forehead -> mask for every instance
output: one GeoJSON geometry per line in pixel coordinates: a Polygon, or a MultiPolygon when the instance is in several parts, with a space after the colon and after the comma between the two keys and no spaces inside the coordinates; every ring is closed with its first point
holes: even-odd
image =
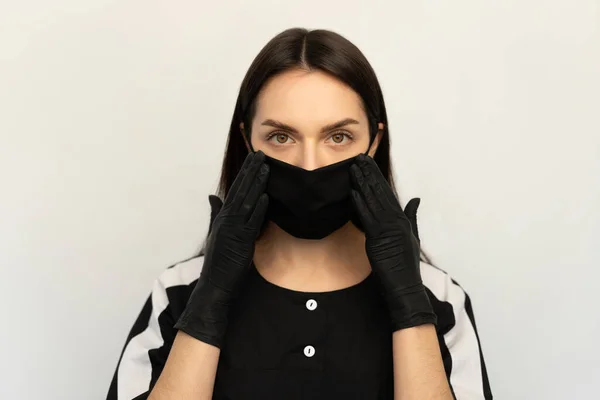
{"type": "Polygon", "coordinates": [[[261,90],[257,98],[257,106],[255,120],[259,122],[267,118],[282,120],[287,123],[295,123],[301,121],[306,124],[310,122],[327,124],[333,121],[348,118],[352,118],[364,122],[366,118],[360,98],[356,92],[347,85],[334,77],[322,71],[308,71],[295,69],[280,74],[268,80],[261,90]]]}

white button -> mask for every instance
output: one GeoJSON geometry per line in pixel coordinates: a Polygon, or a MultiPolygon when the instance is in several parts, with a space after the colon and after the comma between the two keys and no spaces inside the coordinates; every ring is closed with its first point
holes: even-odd
{"type": "Polygon", "coordinates": [[[310,357],[314,356],[315,352],[315,348],[314,347],[309,345],[304,348],[304,354],[306,357],[310,357]]]}
{"type": "Polygon", "coordinates": [[[311,299],[306,302],[306,308],[311,311],[315,310],[317,307],[317,302],[313,299],[311,299]]]}

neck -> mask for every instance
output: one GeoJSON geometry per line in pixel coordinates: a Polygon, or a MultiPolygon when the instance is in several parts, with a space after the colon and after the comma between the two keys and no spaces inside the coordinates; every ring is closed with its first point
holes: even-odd
{"type": "Polygon", "coordinates": [[[303,274],[316,275],[337,275],[364,276],[371,270],[365,251],[365,235],[350,222],[330,235],[320,240],[299,239],[287,233],[272,222],[268,222],[267,228],[256,243],[254,261],[260,270],[269,270],[285,274],[298,272],[303,274]]]}

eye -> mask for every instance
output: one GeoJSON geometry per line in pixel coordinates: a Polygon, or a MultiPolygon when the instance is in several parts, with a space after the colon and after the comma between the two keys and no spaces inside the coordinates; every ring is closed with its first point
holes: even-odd
{"type": "Polygon", "coordinates": [[[336,132],[330,136],[331,140],[337,145],[345,144],[349,141],[353,139],[352,135],[346,132],[336,132]]]}
{"type": "Polygon", "coordinates": [[[289,135],[289,134],[282,132],[272,132],[272,133],[268,135],[266,139],[267,141],[271,141],[276,145],[282,145],[287,144],[292,142],[293,140],[289,135]]]}

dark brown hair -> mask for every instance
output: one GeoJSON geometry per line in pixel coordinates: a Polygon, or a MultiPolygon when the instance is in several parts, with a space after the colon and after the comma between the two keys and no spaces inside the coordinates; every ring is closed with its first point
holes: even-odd
{"type": "MultiPolygon", "coordinates": [[[[328,30],[310,30],[299,28],[292,28],[279,33],[264,46],[250,66],[241,84],[229,130],[229,134],[217,194],[221,199],[225,198],[248,153],[239,123],[244,123],[245,136],[250,140],[252,121],[255,115],[257,95],[267,80],[285,71],[292,69],[317,70],[325,72],[348,85],[359,95],[368,118],[371,142],[379,131],[378,124],[383,123],[382,135],[374,159],[397,196],[393,178],[390,156],[390,144],[387,115],[382,92],[374,70],[360,50],[343,36],[328,30]]],[[[421,250],[421,260],[430,263],[429,257],[421,250]]]]}

